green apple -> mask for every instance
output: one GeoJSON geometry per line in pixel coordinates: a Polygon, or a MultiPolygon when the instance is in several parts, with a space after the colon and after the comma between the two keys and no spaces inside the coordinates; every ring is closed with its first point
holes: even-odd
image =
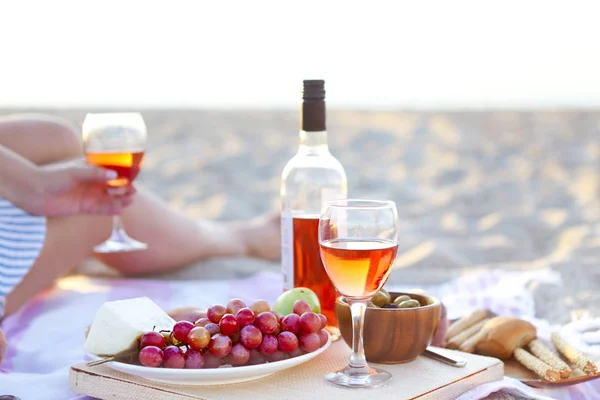
{"type": "Polygon", "coordinates": [[[311,290],[305,287],[298,287],[286,291],[280,295],[273,305],[272,310],[278,313],[282,317],[287,315],[293,313],[293,305],[298,300],[304,300],[311,306],[311,310],[317,314],[321,312],[320,302],[316,294],[311,290]]]}

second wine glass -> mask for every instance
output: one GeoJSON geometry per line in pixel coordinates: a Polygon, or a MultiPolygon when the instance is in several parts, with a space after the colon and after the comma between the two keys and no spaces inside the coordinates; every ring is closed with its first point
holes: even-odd
{"type": "MultiPolygon", "coordinates": [[[[139,173],[144,155],[147,134],[145,123],[140,113],[88,113],[85,118],[82,129],[84,148],[88,163],[94,165],[115,171],[118,175],[116,179],[109,181],[106,190],[109,195],[123,195],[139,173]]],[[[106,253],[130,251],[147,249],[147,245],[128,236],[124,228],[120,217],[116,214],[113,218],[113,227],[110,238],[93,249],[98,253],[106,253]]]]}

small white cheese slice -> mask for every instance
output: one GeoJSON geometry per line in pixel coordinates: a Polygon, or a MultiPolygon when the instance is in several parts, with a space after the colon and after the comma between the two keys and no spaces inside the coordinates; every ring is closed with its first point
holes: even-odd
{"type": "Polygon", "coordinates": [[[110,356],[131,348],[142,334],[150,331],[171,330],[176,322],[163,310],[155,303],[147,297],[140,297],[131,299],[107,302],[103,304],[97,312],[84,345],[84,350],[88,353],[103,356],[110,356]]]}

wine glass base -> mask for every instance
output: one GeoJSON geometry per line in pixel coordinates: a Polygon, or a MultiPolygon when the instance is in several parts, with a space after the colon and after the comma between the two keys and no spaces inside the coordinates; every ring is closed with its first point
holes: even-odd
{"type": "Polygon", "coordinates": [[[145,250],[149,247],[147,244],[137,241],[129,237],[125,240],[115,240],[111,238],[104,242],[94,248],[94,252],[99,253],[110,253],[121,252],[136,251],[145,250]]]}
{"type": "Polygon", "coordinates": [[[368,367],[366,371],[362,369],[357,369],[349,366],[341,370],[330,372],[325,375],[325,380],[337,386],[353,388],[375,388],[383,385],[392,379],[392,375],[388,372],[384,370],[368,367]]]}

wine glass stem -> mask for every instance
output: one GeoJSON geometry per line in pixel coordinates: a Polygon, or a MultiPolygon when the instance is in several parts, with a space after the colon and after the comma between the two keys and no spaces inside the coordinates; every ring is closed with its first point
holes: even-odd
{"type": "Polygon", "coordinates": [[[122,232],[123,231],[123,227],[121,219],[119,215],[114,215],[113,218],[113,234],[122,232]]]}
{"type": "Polygon", "coordinates": [[[368,365],[364,354],[363,337],[364,317],[367,306],[367,300],[347,300],[350,303],[353,326],[353,340],[352,353],[349,366],[353,369],[360,370],[364,370],[365,374],[368,370],[368,365]]]}

